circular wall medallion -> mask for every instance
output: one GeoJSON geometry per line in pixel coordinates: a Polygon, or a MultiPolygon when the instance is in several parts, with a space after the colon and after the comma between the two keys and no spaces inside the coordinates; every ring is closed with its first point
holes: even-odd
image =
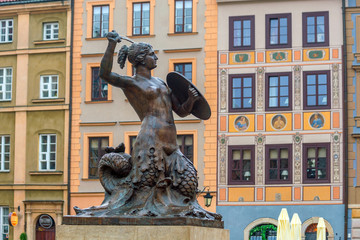
{"type": "Polygon", "coordinates": [[[47,229],[52,227],[53,226],[53,222],[52,218],[48,215],[46,214],[42,214],[44,215],[41,215],[39,219],[39,223],[42,227],[47,229]]]}
{"type": "Polygon", "coordinates": [[[246,116],[242,115],[240,116],[239,116],[235,119],[234,124],[235,129],[237,129],[239,131],[244,131],[248,129],[249,125],[249,120],[246,116]]]}
{"type": "Polygon", "coordinates": [[[271,121],[272,127],[276,130],[283,130],[281,129],[285,128],[286,124],[286,118],[282,115],[279,114],[274,116],[273,117],[271,121]]]}
{"type": "Polygon", "coordinates": [[[309,123],[311,127],[317,129],[321,129],[324,125],[325,120],[324,119],[323,115],[319,113],[315,113],[311,115],[309,119],[309,123]]]}

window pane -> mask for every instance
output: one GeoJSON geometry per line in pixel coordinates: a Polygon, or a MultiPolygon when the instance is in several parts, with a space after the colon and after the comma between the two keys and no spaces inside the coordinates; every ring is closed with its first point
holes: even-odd
{"type": "Polygon", "coordinates": [[[244,97],[252,97],[252,89],[250,88],[244,88],[244,97]]]}
{"type": "Polygon", "coordinates": [[[244,87],[251,87],[252,83],[252,78],[245,78],[243,79],[244,83],[243,82],[244,87]]]}
{"type": "Polygon", "coordinates": [[[315,106],[316,104],[316,96],[308,96],[307,99],[307,105],[310,106],[315,106]]]}
{"type": "Polygon", "coordinates": [[[268,152],[270,152],[270,158],[273,159],[277,159],[278,157],[278,150],[276,149],[272,149],[268,152]]]}
{"type": "Polygon", "coordinates": [[[278,170],[276,169],[270,169],[269,172],[269,177],[271,180],[275,180],[279,178],[277,177],[278,175],[278,170]]]}
{"type": "Polygon", "coordinates": [[[232,108],[241,108],[241,99],[235,99],[233,100],[233,104],[232,108]]]}
{"type": "Polygon", "coordinates": [[[277,159],[275,160],[270,160],[270,168],[277,168],[277,159]]]}
{"type": "Polygon", "coordinates": [[[251,159],[251,150],[243,150],[243,159],[251,159]]]}
{"type": "Polygon", "coordinates": [[[233,160],[240,160],[240,150],[233,150],[233,158],[232,156],[233,160]]]}
{"type": "Polygon", "coordinates": [[[321,105],[327,105],[327,96],[326,95],[324,96],[318,96],[318,104],[321,105]]]}
{"type": "Polygon", "coordinates": [[[289,106],[289,98],[287,97],[280,97],[280,107],[285,107],[289,106]]]}
{"type": "Polygon", "coordinates": [[[285,169],[283,168],[288,168],[288,159],[281,159],[280,162],[280,168],[285,169]]]}
{"type": "Polygon", "coordinates": [[[233,78],[233,87],[238,88],[236,87],[241,87],[241,78],[233,78]]]}
{"type": "Polygon", "coordinates": [[[289,92],[288,91],[288,87],[280,87],[280,96],[288,96],[289,92]]]}
{"type": "Polygon", "coordinates": [[[244,100],[244,106],[242,107],[247,108],[251,108],[252,106],[252,99],[250,98],[244,98],[243,102],[244,100]]]}
{"type": "Polygon", "coordinates": [[[278,86],[278,77],[269,77],[269,85],[272,86],[278,86]]]}
{"type": "Polygon", "coordinates": [[[269,90],[269,95],[270,97],[274,96],[278,96],[278,88],[276,87],[270,87],[269,90]]]}
{"type": "Polygon", "coordinates": [[[277,107],[278,105],[278,98],[276,97],[272,97],[270,98],[269,99],[269,107],[277,107]]]}
{"type": "Polygon", "coordinates": [[[241,89],[233,89],[233,98],[240,98],[241,96],[241,89]]]}

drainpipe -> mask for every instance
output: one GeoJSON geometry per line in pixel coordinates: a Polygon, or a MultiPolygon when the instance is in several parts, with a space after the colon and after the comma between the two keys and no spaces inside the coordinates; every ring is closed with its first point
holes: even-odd
{"type": "Polygon", "coordinates": [[[69,92],[70,90],[69,97],[69,126],[69,132],[68,137],[69,135],[68,144],[68,171],[67,202],[67,215],[70,215],[70,205],[71,207],[70,200],[70,191],[71,183],[70,185],[71,175],[71,146],[72,126],[72,86],[73,80],[72,82],[73,72],[73,38],[74,32],[73,28],[74,24],[74,1],[76,0],[70,0],[71,2],[71,36],[70,57],[70,87],[69,92]]]}
{"type": "Polygon", "coordinates": [[[347,87],[347,52],[346,29],[346,13],[345,0],[342,0],[342,6],[343,28],[343,45],[342,49],[343,55],[343,76],[344,90],[343,101],[344,104],[343,109],[343,116],[344,122],[343,127],[344,131],[344,161],[345,159],[344,166],[344,187],[343,191],[345,210],[344,222],[345,234],[344,239],[347,240],[348,238],[348,194],[347,196],[348,190],[348,135],[348,104],[347,100],[348,96],[347,97],[348,92],[347,87]]]}

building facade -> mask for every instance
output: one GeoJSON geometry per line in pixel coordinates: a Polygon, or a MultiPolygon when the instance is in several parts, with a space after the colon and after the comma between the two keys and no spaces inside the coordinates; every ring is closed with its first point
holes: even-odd
{"type": "Polygon", "coordinates": [[[347,152],[348,156],[346,177],[348,175],[347,186],[348,207],[347,214],[347,231],[348,239],[360,239],[359,229],[360,219],[360,193],[358,188],[359,184],[359,144],[360,131],[359,120],[359,109],[358,104],[359,100],[358,91],[359,86],[357,82],[359,78],[360,64],[358,59],[360,50],[358,42],[360,38],[358,27],[360,19],[360,1],[345,1],[346,12],[345,17],[345,31],[346,41],[344,62],[346,62],[346,71],[345,78],[347,86],[347,122],[347,138],[348,142],[347,147],[347,152]]]}
{"type": "Polygon", "coordinates": [[[324,217],[327,228],[328,239],[344,239],[345,210],[344,199],[344,139],[343,100],[344,96],[342,47],[343,43],[342,8],[341,1],[281,1],[217,0],[218,6],[218,174],[218,201],[217,212],[223,215],[226,229],[230,229],[230,239],[257,239],[263,233],[270,239],[275,239],[277,220],[282,208],[287,208],[291,219],[293,213],[298,213],[302,223],[302,239],[316,239],[316,225],[319,217],[324,217]]]}
{"type": "MultiPolygon", "coordinates": [[[[153,76],[159,77],[165,81],[168,72],[177,71],[188,77],[207,98],[213,111],[212,118],[204,122],[191,115],[185,118],[174,116],[178,134],[178,143],[181,149],[193,162],[198,171],[199,183],[199,190],[209,186],[215,195],[216,181],[216,55],[216,33],[207,31],[205,15],[207,6],[216,6],[216,1],[180,0],[158,1],[154,0],[102,0],[96,1],[81,0],[75,1],[74,10],[74,32],[72,97],[71,172],[71,208],[75,206],[82,208],[100,205],[104,198],[104,190],[99,181],[97,171],[97,163],[103,154],[106,146],[116,146],[121,143],[125,144],[127,153],[131,153],[131,147],[140,129],[140,120],[126,98],[121,89],[112,87],[99,78],[100,61],[108,43],[105,34],[114,29],[122,36],[127,37],[137,42],[147,42],[152,45],[158,58],[158,67],[153,70],[153,76]],[[213,61],[207,62],[204,57],[208,57],[213,61]]],[[[133,68],[128,61],[123,69],[120,69],[115,58],[113,71],[122,75],[134,75],[133,68]]],[[[115,49],[116,53],[122,45],[129,45],[127,41],[122,41],[115,49]]],[[[199,203],[203,205],[203,198],[199,196],[199,203]]],[[[216,15],[216,8],[209,14],[216,15]]],[[[209,209],[215,211],[215,204],[209,209]]]]}
{"type": "Polygon", "coordinates": [[[69,112],[71,14],[69,1],[42,0],[38,1],[13,1],[1,0],[0,6],[0,133],[0,239],[18,239],[21,233],[26,232],[29,239],[38,239],[42,236],[51,236],[55,237],[56,225],[61,224],[63,214],[67,212],[68,154],[69,112]],[[19,218],[18,226],[10,227],[7,222],[7,216],[10,212],[16,212],[19,218]]]}

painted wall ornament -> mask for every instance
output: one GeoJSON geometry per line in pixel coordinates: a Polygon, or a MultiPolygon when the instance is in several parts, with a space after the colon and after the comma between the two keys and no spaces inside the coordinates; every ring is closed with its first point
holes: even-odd
{"type": "Polygon", "coordinates": [[[220,72],[220,112],[226,112],[227,110],[227,100],[226,102],[227,96],[227,76],[228,76],[227,71],[226,69],[221,69],[220,72]]]}
{"type": "Polygon", "coordinates": [[[107,34],[108,46],[101,61],[100,72],[100,77],[112,85],[122,89],[125,95],[141,120],[141,128],[135,141],[131,155],[125,153],[125,147],[122,143],[117,148],[110,147],[106,148],[106,153],[99,162],[99,179],[106,192],[104,201],[100,206],[96,206],[85,209],[74,207],[76,214],[82,216],[107,217],[111,216],[146,218],[166,217],[175,222],[179,217],[209,220],[214,224],[221,223],[221,215],[204,210],[197,202],[198,183],[197,172],[193,164],[180,150],[177,143],[176,128],[174,122],[173,111],[183,118],[191,113],[204,121],[210,117],[210,108],[204,112],[204,107],[207,103],[198,90],[183,75],[173,72],[167,75],[167,84],[159,78],[151,76],[151,70],[157,67],[157,57],[151,45],[144,43],[132,43],[128,48],[125,44],[119,51],[118,62],[123,69],[127,58],[136,69],[135,76],[122,76],[112,71],[114,51],[117,43],[126,38],[120,36],[114,31],[107,34]],[[174,83],[179,84],[176,89],[170,87],[174,83]],[[185,85],[185,91],[178,92],[185,85]]]}
{"type": "Polygon", "coordinates": [[[219,160],[220,158],[219,165],[219,184],[221,184],[225,185],[226,183],[226,166],[227,160],[226,162],[227,156],[226,156],[228,141],[228,137],[224,134],[223,134],[218,138],[219,144],[219,160]]]}
{"type": "Polygon", "coordinates": [[[338,132],[334,132],[336,133],[332,134],[332,153],[333,171],[333,182],[338,183],[340,182],[341,169],[340,168],[340,158],[341,154],[340,149],[340,142],[341,134],[338,132]]]}
{"type": "Polygon", "coordinates": [[[316,129],[320,129],[324,126],[325,120],[322,114],[318,113],[315,113],[311,115],[309,121],[311,127],[316,129]]]}
{"type": "Polygon", "coordinates": [[[256,171],[256,175],[255,184],[258,185],[264,184],[264,178],[263,174],[264,170],[264,158],[265,153],[264,149],[266,137],[260,133],[256,137],[255,135],[256,153],[256,165],[255,163],[256,171]]]}
{"type": "Polygon", "coordinates": [[[246,116],[242,115],[240,116],[235,119],[234,126],[238,131],[244,131],[248,129],[250,122],[249,124],[249,120],[246,116]]]}
{"type": "Polygon", "coordinates": [[[272,127],[277,130],[281,130],[285,127],[287,123],[286,119],[283,115],[277,114],[279,115],[276,115],[272,118],[271,123],[272,127]]]}
{"type": "Polygon", "coordinates": [[[297,133],[293,136],[294,150],[294,183],[296,184],[300,184],[301,182],[301,168],[302,150],[301,146],[302,144],[302,137],[299,132],[295,132],[297,133]]]}
{"type": "Polygon", "coordinates": [[[297,65],[293,67],[294,77],[294,110],[300,110],[301,108],[301,73],[302,71],[301,66],[297,65]]]}
{"type": "Polygon", "coordinates": [[[257,96],[256,97],[257,111],[264,111],[264,80],[265,70],[263,67],[259,67],[256,69],[257,77],[257,93],[256,91],[257,96]]]}

